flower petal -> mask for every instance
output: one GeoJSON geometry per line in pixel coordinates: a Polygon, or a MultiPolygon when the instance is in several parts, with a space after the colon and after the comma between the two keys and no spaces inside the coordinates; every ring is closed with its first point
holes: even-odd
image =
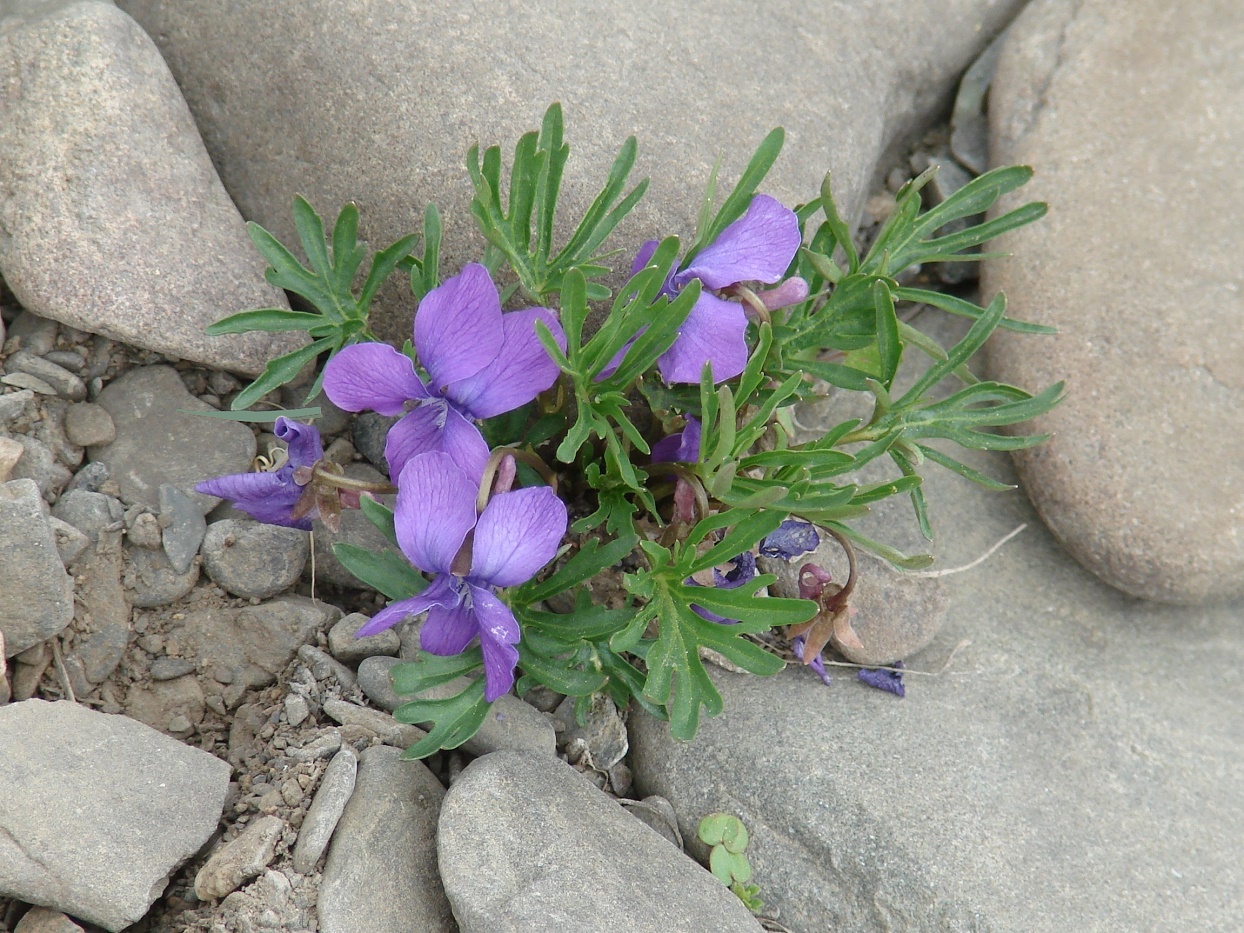
{"type": "Polygon", "coordinates": [[[292,527],[309,531],[312,527],[311,516],[296,520],[290,518],[291,511],[303,492],[303,488],[295,484],[292,479],[293,469],[287,467],[275,472],[259,472],[229,475],[197,483],[196,492],[234,501],[234,507],[263,523],[292,527]]]}
{"type": "Polygon", "coordinates": [[[646,267],[660,244],[656,239],[646,241],[640,248],[633,261],[631,273],[632,276],[636,275],[646,267]]]}
{"type": "Polygon", "coordinates": [[[296,466],[312,466],[324,457],[319,431],[313,426],[305,424],[283,417],[278,417],[273,430],[275,436],[286,443],[289,457],[288,462],[296,466]]]}
{"type": "Polygon", "coordinates": [[[448,577],[438,577],[426,590],[414,597],[394,602],[377,613],[357,630],[355,637],[359,638],[370,636],[399,624],[408,617],[418,615],[440,605],[451,604],[456,600],[456,595],[450,590],[448,577]]]}
{"type": "Polygon", "coordinates": [[[411,458],[399,474],[398,493],[394,514],[396,536],[403,552],[413,565],[426,572],[448,573],[467,534],[475,523],[475,502],[479,484],[459,468],[447,453],[433,452],[411,458]]]}
{"type": "Polygon", "coordinates": [[[712,361],[714,381],[718,383],[736,376],[745,368],[748,355],[746,339],[747,318],[739,303],[724,300],[706,292],[701,294],[684,323],[674,344],[658,360],[658,368],[666,383],[698,383],[705,361],[712,361]]]}
{"type": "Polygon", "coordinates": [[[512,586],[525,582],[553,558],[567,529],[568,515],[566,505],[547,487],[532,487],[501,494],[492,498],[478,519],[473,545],[471,579],[499,587],[512,586]]]}
{"type": "Polygon", "coordinates": [[[464,266],[463,271],[429,292],[420,303],[414,320],[414,342],[419,360],[428,372],[431,391],[439,395],[444,386],[477,373],[493,360],[501,350],[503,342],[502,312],[498,293],[484,265],[474,263],[464,266]]]}
{"type": "Polygon", "coordinates": [[[701,441],[701,424],[696,418],[688,416],[684,429],[661,439],[651,446],[651,462],[681,462],[694,463],[698,461],[701,441]]]}
{"type": "Polygon", "coordinates": [[[762,541],[759,550],[762,556],[784,559],[790,561],[803,554],[815,551],[821,540],[814,524],[796,519],[786,519],[762,541]]]}
{"type": "Polygon", "coordinates": [[[410,358],[386,344],[368,342],[347,346],[333,356],[325,366],[323,386],[325,392],[333,403],[344,410],[354,412],[371,409],[387,416],[401,415],[408,400],[428,397],[427,389],[415,373],[414,365],[410,358]]]}
{"type": "Polygon", "coordinates": [[[429,399],[409,413],[390,428],[386,440],[385,456],[390,468],[390,476],[400,476],[405,466],[413,457],[430,452],[447,452],[460,468],[476,479],[481,477],[489,455],[489,449],[478,429],[443,399],[429,399]]]}
{"type": "Polygon", "coordinates": [[[511,690],[514,682],[514,673],[519,655],[515,646],[520,640],[520,629],[512,611],[489,590],[481,586],[469,585],[473,603],[485,668],[485,699],[490,703],[511,690]]]}
{"type": "Polygon", "coordinates": [[[725,228],[715,241],[700,252],[692,261],[692,265],[678,273],[674,280],[680,288],[693,278],[699,278],[708,288],[722,288],[739,282],[754,281],[770,284],[778,281],[782,277],[799,248],[802,239],[797,216],[770,195],[756,195],[744,215],[725,228]]]}
{"type": "Polygon", "coordinates": [[[550,356],[536,334],[535,323],[538,319],[548,326],[563,353],[566,348],[565,334],[553,313],[542,307],[503,314],[504,341],[500,351],[492,362],[473,375],[449,385],[445,395],[473,418],[484,419],[513,410],[529,402],[556,382],[561,370],[550,356]]]}
{"type": "Polygon", "coordinates": [[[476,616],[473,610],[464,602],[447,607],[435,607],[430,610],[427,618],[419,630],[420,646],[423,650],[438,656],[451,656],[463,652],[479,632],[476,616]]]}
{"type": "MultiPolygon", "coordinates": [[[[873,687],[893,694],[901,698],[905,696],[905,686],[902,681],[902,670],[862,669],[857,672],[857,677],[860,681],[873,687]]],[[[904,662],[896,661],[889,667],[896,668],[902,668],[904,662]]]]}

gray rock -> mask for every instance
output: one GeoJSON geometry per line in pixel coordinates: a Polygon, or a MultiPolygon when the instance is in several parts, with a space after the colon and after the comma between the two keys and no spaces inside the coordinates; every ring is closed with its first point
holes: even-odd
{"type": "Polygon", "coordinates": [[[93,402],[80,402],[69,407],[66,413],[65,430],[68,437],[73,443],[83,447],[110,444],[115,440],[116,432],[111,416],[105,408],[93,402]]]}
{"type": "Polygon", "coordinates": [[[56,344],[59,328],[57,321],[41,316],[27,309],[22,311],[8,328],[7,340],[16,340],[15,349],[26,350],[35,355],[40,356],[52,351],[56,344]]]}
{"type": "Polygon", "coordinates": [[[86,387],[80,377],[58,365],[28,351],[18,351],[6,361],[6,371],[10,373],[26,373],[36,377],[52,387],[55,394],[72,402],[81,402],[86,396],[86,387]]]}
{"type": "Polygon", "coordinates": [[[368,657],[379,655],[393,656],[397,654],[400,648],[400,638],[393,629],[387,629],[375,635],[356,638],[355,633],[360,626],[369,621],[369,617],[359,613],[351,613],[340,620],[330,631],[328,635],[329,652],[339,661],[349,664],[358,663],[368,657]]]}
{"type": "Polygon", "coordinates": [[[760,925],[724,885],[626,812],[567,765],[554,758],[506,750],[475,760],[451,787],[442,806],[437,835],[438,861],[445,890],[462,931],[550,931],[582,925],[585,904],[591,904],[592,928],[638,931],[703,930],[760,931],[760,925]]]}
{"type": "Polygon", "coordinates": [[[300,829],[293,855],[293,868],[305,875],[313,870],[327,849],[334,831],[355,787],[358,761],[353,749],[345,748],[338,752],[328,764],[311,806],[300,829]]]}
{"type": "Polygon", "coordinates": [[[151,663],[150,674],[152,681],[168,681],[194,672],[196,664],[184,658],[158,657],[151,663]]]}
{"type": "Polygon", "coordinates": [[[381,415],[375,412],[361,412],[352,420],[351,439],[355,448],[378,470],[388,476],[388,465],[384,454],[388,431],[400,418],[381,415]]]}
{"type": "Polygon", "coordinates": [[[66,414],[70,404],[62,399],[57,398],[44,401],[41,407],[41,416],[35,430],[35,436],[50,449],[58,461],[71,469],[77,468],[83,462],[84,452],[82,447],[71,442],[65,432],[64,426],[66,414]]]}
{"type": "Polygon", "coordinates": [[[8,482],[11,477],[13,468],[23,455],[25,449],[19,442],[8,437],[0,435],[0,482],[8,482]]]}
{"type": "Polygon", "coordinates": [[[66,487],[66,491],[81,490],[91,492],[98,492],[111,476],[105,463],[97,461],[89,461],[74,474],[73,478],[66,487]]]}
{"type": "Polygon", "coordinates": [[[84,350],[72,348],[70,349],[54,350],[44,354],[43,358],[75,374],[81,374],[86,364],[86,356],[84,350]]]}
{"type": "Polygon", "coordinates": [[[155,550],[161,547],[162,536],[158,518],[151,512],[147,511],[145,506],[135,505],[126,510],[124,515],[127,543],[134,547],[149,550],[155,550]]]}
{"type": "Polygon", "coordinates": [[[577,723],[575,698],[567,697],[557,709],[556,717],[563,729],[560,742],[570,760],[600,771],[607,771],[623,759],[629,749],[627,730],[612,699],[605,694],[596,694],[591,697],[582,727],[577,723]]]}
{"type": "Polygon", "coordinates": [[[125,510],[116,498],[97,492],[74,490],[64,493],[52,508],[52,515],[78,529],[93,543],[99,541],[101,533],[120,531],[125,510]]]}
{"type": "Polygon", "coordinates": [[[283,702],[287,722],[292,727],[296,727],[306,720],[311,712],[309,701],[301,693],[288,693],[283,702]]]}
{"type": "Polygon", "coordinates": [[[0,563],[4,568],[3,581],[0,585],[0,621],[5,637],[7,656],[17,654],[61,632],[73,619],[73,582],[60,559],[55,536],[44,515],[44,505],[34,481],[27,479],[0,484],[0,563]]]}
{"type": "Polygon", "coordinates": [[[17,391],[0,394],[0,427],[6,427],[13,422],[27,417],[31,408],[34,397],[34,392],[23,389],[17,391]]]}
{"type": "Polygon", "coordinates": [[[26,373],[16,372],[0,376],[0,384],[11,386],[31,391],[39,395],[56,396],[56,390],[48,383],[36,376],[26,373]]]}
{"type": "Polygon", "coordinates": [[[316,680],[324,680],[335,679],[344,689],[350,689],[356,684],[356,678],[354,672],[314,645],[304,645],[298,649],[298,657],[307,665],[316,680]]]}
{"type": "MultiPolygon", "coordinates": [[[[513,695],[504,695],[494,702],[478,732],[461,747],[472,755],[482,755],[501,749],[515,749],[554,756],[556,749],[556,735],[553,725],[547,716],[513,695]]],[[[390,675],[391,667],[404,662],[397,658],[374,656],[364,660],[358,668],[358,685],[372,703],[391,713],[410,698],[395,693],[390,675]]],[[[462,691],[467,683],[461,678],[425,691],[421,696],[430,699],[452,696],[462,691]]]]}
{"type": "Polygon", "coordinates": [[[90,545],[90,539],[78,529],[64,521],[54,516],[48,516],[48,524],[55,537],[57,551],[64,566],[69,567],[77,560],[90,545]]]}
{"type": "Polygon", "coordinates": [[[203,515],[193,500],[179,489],[163,483],[159,489],[160,522],[163,527],[162,544],[171,564],[178,573],[185,573],[198,552],[206,533],[207,526],[203,515]]]}
{"type": "Polygon", "coordinates": [[[25,307],[79,328],[203,363],[257,374],[271,355],[297,346],[287,335],[208,338],[203,329],[228,313],[262,307],[287,307],[283,294],[263,281],[263,262],[249,242],[239,214],[222,187],[183,100],[155,46],[135,23],[111,3],[65,2],[18,10],[0,21],[5,51],[0,70],[23,75],[22,94],[8,96],[0,107],[0,147],[6,154],[0,180],[7,193],[3,220],[8,235],[0,239],[0,265],[7,283],[25,307]]]}
{"type": "Polygon", "coordinates": [[[128,559],[122,577],[131,605],[137,608],[153,608],[170,604],[182,598],[192,591],[200,576],[200,562],[193,560],[185,573],[178,573],[164,552],[137,548],[128,548],[125,553],[128,559]]]}
{"type": "Polygon", "coordinates": [[[633,816],[658,833],[681,851],[685,847],[678,825],[677,816],[669,801],[658,795],[652,795],[641,800],[621,798],[617,801],[633,816]]]}
{"type": "Polygon", "coordinates": [[[275,850],[284,832],[285,824],[280,817],[270,815],[258,818],[234,838],[219,848],[196,875],[194,885],[195,895],[202,900],[212,900],[224,897],[234,891],[244,883],[262,873],[275,857],[275,850]]]}
{"type": "Polygon", "coordinates": [[[14,438],[24,447],[24,453],[14,466],[10,475],[13,480],[30,479],[36,483],[42,497],[50,502],[56,500],[72,478],[72,473],[56,459],[52,451],[42,440],[26,435],[18,435],[14,438]]]}
{"type": "MultiPolygon", "coordinates": [[[[741,171],[746,152],[772,126],[784,124],[792,142],[765,190],[792,204],[813,197],[827,168],[833,168],[848,217],[856,216],[882,153],[896,152],[948,104],[957,76],[1020,7],[1020,0],[939,0],[914,7],[875,2],[844,7],[797,2],[742,4],[708,15],[669,16],[666,4],[617,1],[567,7],[535,6],[523,16],[495,16],[485,3],[389,4],[385,9],[320,0],[291,8],[260,2],[186,5],[165,0],[123,0],[123,5],[156,37],[194,112],[224,181],[245,214],[292,243],[291,205],[296,190],[325,212],[356,199],[376,247],[404,235],[417,222],[410,206],[434,199],[446,224],[443,267],[455,269],[478,255],[480,242],[468,209],[472,192],[462,169],[462,154],[472,143],[497,144],[508,154],[521,133],[537,126],[548,102],[564,102],[575,157],[569,168],[562,217],[581,216],[626,137],[642,126],[640,174],[652,176],[652,188],[617,244],[631,252],[650,236],[693,231],[703,183],[728,140],[728,171],[741,171]],[[349,131],[357,122],[367,125],[378,145],[360,150],[349,131]],[[706,54],[707,49],[732,47],[746,35],[746,69],[733,54],[706,54]],[[345,23],[327,46],[317,25],[330,19],[345,23]],[[672,132],[673,114],[696,114],[672,132]],[[378,93],[374,75],[385,74],[390,86],[378,93]],[[321,55],[332,56],[333,70],[320,68],[321,55]],[[660,22],[659,49],[651,30],[660,22]]],[[[406,340],[411,333],[409,300],[396,289],[379,303],[372,321],[386,339],[406,340]]]]}
{"type": "Polygon", "coordinates": [[[114,932],[137,922],[162,892],[171,872],[196,852],[215,830],[225,799],[231,769],[225,762],[160,734],[129,718],[102,714],[73,703],[31,700],[0,707],[0,785],[5,786],[5,805],[0,812],[0,894],[59,910],[114,932]]]}
{"type": "Polygon", "coordinates": [[[213,523],[207,530],[202,545],[204,569],[214,582],[232,594],[244,597],[268,598],[287,589],[296,583],[310,555],[309,534],[305,531],[252,521],[231,519],[213,523]]]}
{"type": "Polygon", "coordinates": [[[1134,596],[1179,604],[1201,604],[1244,596],[1244,327],[1244,294],[1239,283],[1240,215],[1244,207],[1237,167],[1221,155],[1244,148],[1244,98],[1219,92],[1244,83],[1244,7],[1222,2],[1198,6],[1195,15],[1176,16],[1155,0],[1120,7],[1101,0],[1045,0],[1031,5],[1008,37],[991,92],[992,155],[996,161],[1031,163],[1037,176],[1021,195],[1051,202],[1050,216],[996,244],[1015,258],[991,261],[982,272],[989,290],[1005,289],[1015,316],[1059,327],[1035,353],[1032,341],[1001,333],[991,352],[990,374],[1033,390],[1065,378],[1069,389],[1064,403],[1031,427],[1054,434],[1045,445],[1015,455],[1019,477],[1045,523],[1074,556],[1108,583],[1134,596]],[[1155,261],[1152,225],[1136,221],[1138,197],[1161,213],[1161,261],[1155,261]],[[1121,289],[1103,269],[1124,271],[1128,286],[1121,289]]]}
{"type": "MultiPolygon", "coordinates": [[[[151,683],[139,682],[132,684],[126,693],[124,703],[125,715],[144,723],[154,729],[173,734],[186,731],[186,723],[191,727],[202,722],[205,712],[205,694],[197,678],[186,673],[168,680],[155,680],[151,683]],[[182,725],[183,729],[173,729],[174,724],[182,725]]],[[[184,659],[162,658],[153,663],[153,672],[157,663],[164,662],[184,666],[184,659]]]]}
{"type": "Polygon", "coordinates": [[[75,566],[75,601],[79,608],[77,628],[86,631],[66,660],[76,658],[80,660],[85,678],[91,684],[101,683],[109,677],[123,658],[131,633],[131,609],[121,583],[122,552],[119,531],[101,533],[98,541],[75,566]]]}
{"type": "Polygon", "coordinates": [[[358,705],[336,698],[325,698],[322,708],[325,714],[343,726],[360,726],[379,736],[385,743],[404,748],[412,746],[427,734],[416,726],[400,723],[392,716],[387,713],[358,705]]]}
{"type": "Polygon", "coordinates": [[[243,687],[260,687],[269,685],[294,657],[299,647],[314,638],[315,634],[336,619],[339,610],[320,602],[297,596],[289,596],[235,610],[215,608],[192,610],[170,628],[169,635],[179,646],[181,655],[195,661],[198,668],[206,671],[220,683],[243,687]]]}
{"type": "MultiPolygon", "coordinates": [[[[704,720],[694,742],[671,741],[667,726],[637,712],[630,719],[631,763],[639,793],[667,796],[690,846],[700,817],[719,809],[737,814],[751,831],[750,857],[767,906],[792,930],[981,930],[1041,933],[1074,929],[1128,930],[1172,922],[1181,928],[1233,929],[1244,924],[1244,906],[1211,893],[1244,889],[1244,870],[1232,854],[1244,828],[1244,783],[1222,777],[1238,771],[1244,747],[1237,725],[1244,698],[1238,605],[1196,610],[1138,603],[1092,578],[1035,523],[977,569],[945,578],[949,599],[943,631],[908,666],[937,676],[908,675],[904,701],[841,676],[828,688],[798,669],[767,678],[712,672],[726,704],[723,716],[704,720]],[[810,884],[807,866],[821,868],[810,884]]],[[[928,471],[925,490],[939,530],[935,566],[964,566],[1034,514],[1017,493],[988,493],[945,471],[928,471]]],[[[920,538],[907,510],[902,523],[867,533],[909,549],[920,538]]],[[[963,457],[974,468],[1010,481],[1004,458],[974,453],[963,457]]]]}
{"type": "Polygon", "coordinates": [[[437,816],[445,793],[440,783],[421,762],[400,760],[399,750],[378,745],[362,751],[354,791],[336,828],[322,876],[316,905],[321,933],[353,933],[364,926],[370,933],[404,933],[411,928],[412,918],[418,918],[420,930],[429,933],[453,933],[457,930],[436,869],[437,816]]]}
{"type": "Polygon", "coordinates": [[[333,757],[342,747],[342,739],[341,734],[336,728],[325,731],[299,747],[286,749],[287,756],[296,761],[310,762],[333,757]]]}
{"type": "Polygon", "coordinates": [[[113,443],[90,449],[91,459],[102,461],[120,488],[121,500],[127,504],[141,503],[155,510],[159,507],[159,486],[166,483],[175,486],[196,502],[204,515],[220,500],[193,492],[194,485],[202,480],[249,470],[256,451],[254,436],[244,424],[182,413],[214,410],[188,393],[174,369],[163,365],[133,369],[108,385],[99,395],[97,402],[110,412],[118,435],[113,443]]]}
{"type": "Polygon", "coordinates": [[[32,907],[22,918],[14,928],[14,933],[82,933],[83,928],[75,923],[62,913],[41,907],[32,907]]]}

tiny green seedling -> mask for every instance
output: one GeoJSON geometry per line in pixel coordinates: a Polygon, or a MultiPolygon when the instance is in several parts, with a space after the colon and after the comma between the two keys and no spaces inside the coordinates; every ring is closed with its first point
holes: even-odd
{"type": "Polygon", "coordinates": [[[712,874],[732,891],[754,915],[764,907],[759,897],[759,885],[750,883],[752,868],[744,852],[750,840],[748,831],[740,819],[730,814],[718,812],[704,817],[698,827],[698,837],[705,844],[711,846],[709,864],[712,874]]]}

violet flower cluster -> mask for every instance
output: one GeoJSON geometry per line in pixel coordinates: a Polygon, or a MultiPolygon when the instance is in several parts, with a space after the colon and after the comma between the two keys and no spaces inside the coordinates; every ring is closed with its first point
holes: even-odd
{"type": "Polygon", "coordinates": [[[418,360],[429,376],[426,382],[415,372],[414,360],[384,343],[361,343],[346,347],[326,364],[323,387],[328,396],[338,407],[351,412],[370,410],[389,416],[403,416],[388,432],[385,453],[392,477],[399,477],[409,459],[423,452],[442,451],[469,476],[481,477],[490,452],[475,422],[517,409],[554,384],[560,371],[536,336],[535,321],[543,321],[564,350],[565,334],[551,310],[537,307],[503,314],[497,289],[482,264],[468,264],[462,272],[426,294],[414,318],[413,343],[418,360]]]}

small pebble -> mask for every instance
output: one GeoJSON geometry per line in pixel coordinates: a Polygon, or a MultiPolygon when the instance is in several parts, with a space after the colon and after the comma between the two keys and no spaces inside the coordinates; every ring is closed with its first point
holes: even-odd
{"type": "Polygon", "coordinates": [[[356,682],[356,675],[348,668],[317,647],[310,645],[303,645],[298,650],[298,657],[306,664],[316,679],[321,681],[333,678],[343,687],[348,689],[354,686],[356,682]]]}
{"type": "Polygon", "coordinates": [[[136,546],[150,550],[155,550],[161,546],[161,531],[157,517],[142,506],[135,506],[126,512],[126,527],[127,537],[130,543],[136,546]]]}
{"type": "Polygon", "coordinates": [[[0,436],[0,483],[8,482],[13,469],[23,454],[25,449],[21,443],[8,437],[0,436]]]}
{"type": "Polygon", "coordinates": [[[56,395],[74,402],[82,401],[87,395],[86,386],[80,377],[51,361],[27,352],[20,352],[10,357],[5,368],[11,373],[24,373],[39,379],[52,387],[56,395]]]}
{"type": "Polygon", "coordinates": [[[309,535],[304,531],[252,521],[225,519],[208,526],[201,548],[204,561],[204,568],[213,581],[233,595],[263,599],[273,596],[291,587],[299,578],[310,554],[309,535]]]}
{"type": "Polygon", "coordinates": [[[195,670],[195,663],[185,658],[158,657],[151,664],[151,678],[156,681],[166,681],[191,673],[195,670]]]}
{"type": "Polygon", "coordinates": [[[263,872],[275,856],[276,846],[284,832],[284,822],[277,816],[265,816],[254,821],[238,836],[218,849],[198,873],[194,883],[195,894],[202,900],[214,900],[225,896],[234,891],[243,883],[263,872]]]}
{"type": "Polygon", "coordinates": [[[160,523],[162,527],[162,544],[172,566],[178,573],[185,573],[199,550],[207,531],[206,521],[201,511],[191,498],[174,485],[162,484],[159,490],[160,523]]]}
{"type": "Polygon", "coordinates": [[[331,757],[339,751],[342,745],[342,739],[340,733],[334,729],[327,732],[299,748],[288,749],[288,756],[297,761],[308,762],[331,757]]]}
{"type": "Polygon", "coordinates": [[[90,539],[78,529],[66,522],[54,516],[48,515],[48,522],[55,536],[57,550],[63,564],[68,567],[74,563],[90,545],[90,539]]]}
{"type": "Polygon", "coordinates": [[[306,874],[312,871],[323,855],[345,807],[354,789],[357,772],[357,758],[352,749],[345,747],[335,755],[326,768],[319,788],[302,826],[294,851],[293,866],[296,871],[306,874]]]}
{"type": "Polygon", "coordinates": [[[40,378],[23,372],[17,372],[0,376],[0,383],[23,389],[28,389],[35,393],[48,396],[54,396],[58,394],[56,389],[40,378]]]}
{"type": "Polygon", "coordinates": [[[68,407],[65,417],[65,433],[72,443],[85,447],[112,443],[116,437],[116,429],[110,413],[100,405],[90,402],[80,402],[68,407]]]}
{"type": "Polygon", "coordinates": [[[284,707],[288,724],[293,727],[300,725],[310,714],[310,705],[306,698],[297,693],[290,693],[285,697],[284,707]]]}
{"type": "Polygon", "coordinates": [[[359,627],[369,621],[368,617],[360,613],[353,613],[344,617],[332,627],[328,635],[328,645],[330,653],[339,661],[349,664],[356,664],[369,657],[380,655],[396,656],[401,646],[399,635],[391,628],[371,636],[356,638],[355,633],[359,627]]]}
{"type": "Polygon", "coordinates": [[[24,416],[28,413],[35,394],[29,390],[0,394],[0,427],[6,426],[24,416]]]}

